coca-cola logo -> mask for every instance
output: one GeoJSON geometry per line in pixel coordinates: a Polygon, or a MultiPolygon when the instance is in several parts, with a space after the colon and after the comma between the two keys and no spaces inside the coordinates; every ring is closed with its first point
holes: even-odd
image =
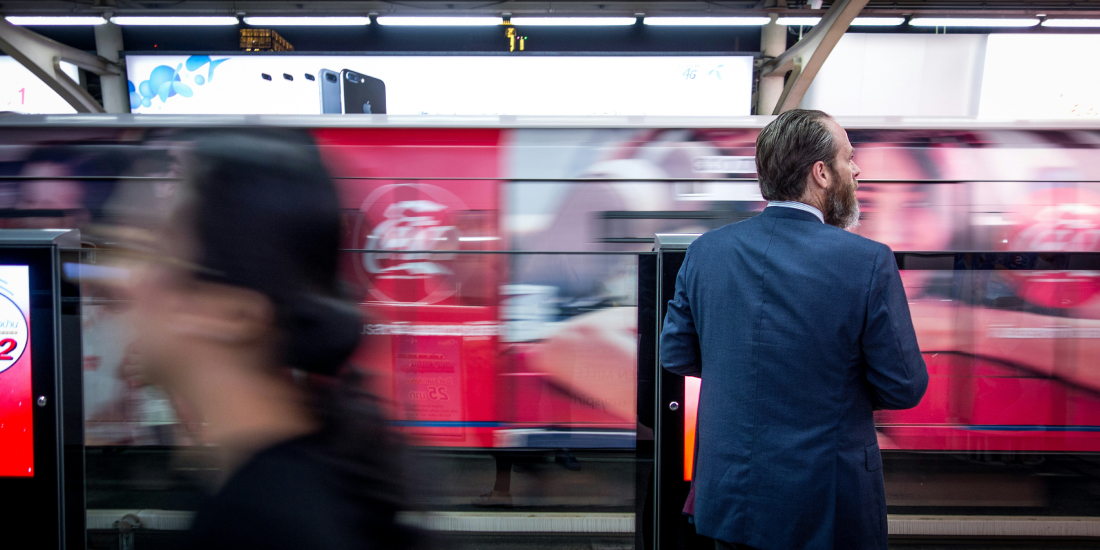
{"type": "Polygon", "coordinates": [[[386,185],[375,190],[365,199],[360,208],[360,221],[356,233],[363,249],[370,250],[361,255],[360,267],[371,296],[378,301],[429,304],[439,303],[453,296],[457,290],[452,264],[455,255],[445,253],[460,248],[459,232],[452,213],[465,209],[465,205],[453,194],[437,186],[419,183],[386,185]]]}
{"type": "MultiPolygon", "coordinates": [[[[1100,250],[1100,196],[1087,191],[1071,188],[1056,188],[1038,191],[1028,196],[1024,206],[1020,208],[1009,235],[1002,243],[1004,249],[1025,252],[1092,252],[1100,250]]],[[[1076,307],[1100,293],[1100,274],[1089,271],[1066,271],[1022,270],[1010,272],[1010,277],[1021,297],[1030,302],[1044,307],[1061,308],[1076,307]]]]}

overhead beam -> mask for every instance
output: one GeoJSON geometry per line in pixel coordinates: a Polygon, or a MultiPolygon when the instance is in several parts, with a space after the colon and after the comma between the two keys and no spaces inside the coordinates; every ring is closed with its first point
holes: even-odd
{"type": "Polygon", "coordinates": [[[98,75],[122,75],[119,66],[99,56],[59,43],[0,18],[0,50],[14,58],[57,93],[79,113],[101,113],[105,111],[102,105],[61,69],[60,62],[67,62],[98,75]]]}
{"type": "Polygon", "coordinates": [[[780,114],[785,111],[797,108],[809,87],[825,60],[856,17],[867,4],[869,0],[836,0],[819,21],[800,41],[776,58],[765,63],[761,69],[761,77],[773,74],[784,74],[788,71],[793,71],[785,85],[783,93],[771,114],[780,114]]]}

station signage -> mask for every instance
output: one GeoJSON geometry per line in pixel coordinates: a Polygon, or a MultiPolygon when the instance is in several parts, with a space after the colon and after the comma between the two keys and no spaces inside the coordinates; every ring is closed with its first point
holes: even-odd
{"type": "MultiPolygon", "coordinates": [[[[52,114],[75,113],[75,109],[30,71],[10,56],[0,56],[0,112],[11,112],[25,114],[52,114]]],[[[61,70],[76,82],[79,78],[78,68],[72,64],[61,62],[61,70]]]]}

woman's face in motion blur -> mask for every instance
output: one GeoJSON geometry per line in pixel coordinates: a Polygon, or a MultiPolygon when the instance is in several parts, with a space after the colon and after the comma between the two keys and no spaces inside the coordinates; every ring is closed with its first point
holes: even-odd
{"type": "Polygon", "coordinates": [[[175,325],[177,311],[186,299],[185,289],[196,282],[193,274],[181,264],[192,257],[177,216],[173,216],[169,225],[161,230],[157,240],[158,246],[154,256],[148,258],[136,268],[132,287],[134,335],[140,373],[149,382],[169,388],[175,380],[174,373],[187,365],[189,356],[188,345],[175,325]]]}
{"type": "Polygon", "coordinates": [[[204,280],[197,275],[200,268],[192,263],[198,256],[198,246],[186,214],[178,207],[158,238],[159,250],[137,269],[132,286],[134,333],[139,374],[148,381],[172,392],[183,388],[195,390],[194,386],[215,383],[208,368],[213,362],[240,362],[243,353],[251,353],[264,348],[273,329],[273,315],[270,301],[255,291],[204,280]]]}

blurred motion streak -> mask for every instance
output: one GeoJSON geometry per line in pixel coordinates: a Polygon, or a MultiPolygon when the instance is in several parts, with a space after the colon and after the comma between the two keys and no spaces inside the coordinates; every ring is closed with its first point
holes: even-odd
{"type": "MultiPolygon", "coordinates": [[[[641,429],[637,415],[637,260],[627,252],[648,252],[654,233],[698,233],[754,215],[763,208],[751,162],[757,128],[649,128],[502,129],[373,127],[311,129],[342,199],[342,274],[360,298],[365,342],[353,360],[375,373],[373,390],[383,396],[397,425],[420,447],[461,449],[632,450],[641,429]]],[[[882,411],[876,416],[882,449],[925,451],[1100,452],[1100,263],[1055,258],[1056,253],[1100,253],[1100,129],[864,129],[848,124],[864,182],[857,191],[864,217],[855,232],[910,254],[901,271],[931,382],[922,405],[908,411],[882,411]]],[[[123,306],[104,281],[127,276],[106,262],[116,235],[151,225],[174,193],[173,160],[164,147],[183,128],[1,128],[0,133],[0,205],[5,227],[82,227],[89,237],[83,290],[87,440],[92,445],[178,445],[192,443],[178,426],[181,415],[162,394],[132,380],[123,306]]],[[[685,449],[689,469],[694,443],[694,398],[689,395],[685,449]]]]}

